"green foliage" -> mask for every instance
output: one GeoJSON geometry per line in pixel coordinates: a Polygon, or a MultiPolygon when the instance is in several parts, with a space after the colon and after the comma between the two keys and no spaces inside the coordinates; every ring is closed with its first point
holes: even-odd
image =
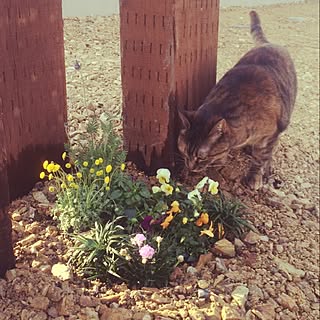
{"type": "Polygon", "coordinates": [[[128,239],[123,227],[119,224],[120,216],[114,220],[109,222],[108,222],[103,226],[95,222],[95,228],[85,234],[75,235],[76,246],[70,259],[70,263],[75,266],[78,272],[91,279],[98,278],[107,282],[121,278],[117,272],[121,256],[120,254],[121,248],[129,244],[128,239]]]}

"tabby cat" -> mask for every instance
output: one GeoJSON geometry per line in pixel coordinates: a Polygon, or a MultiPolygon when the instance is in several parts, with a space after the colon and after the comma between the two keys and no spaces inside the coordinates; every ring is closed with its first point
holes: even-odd
{"type": "Polygon", "coordinates": [[[262,186],[263,178],[267,179],[270,173],[270,166],[273,150],[280,134],[287,128],[294,105],[297,91],[297,83],[296,74],[293,62],[285,48],[269,43],[263,32],[258,14],[251,10],[251,33],[255,42],[256,46],[243,56],[237,64],[223,76],[221,80],[216,84],[203,103],[196,111],[179,111],[182,126],[178,139],[178,148],[184,160],[186,168],[189,172],[202,172],[209,166],[224,164],[230,151],[234,149],[243,148],[250,151],[252,162],[249,170],[242,181],[253,190],[257,190],[262,186]]]}

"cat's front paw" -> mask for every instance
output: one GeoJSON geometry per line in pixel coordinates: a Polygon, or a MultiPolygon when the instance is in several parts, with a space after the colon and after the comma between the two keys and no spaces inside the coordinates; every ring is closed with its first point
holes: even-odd
{"type": "Polygon", "coordinates": [[[252,190],[256,191],[260,189],[262,187],[263,183],[263,178],[261,174],[249,174],[243,178],[241,182],[242,182],[242,184],[248,187],[252,190]]]}

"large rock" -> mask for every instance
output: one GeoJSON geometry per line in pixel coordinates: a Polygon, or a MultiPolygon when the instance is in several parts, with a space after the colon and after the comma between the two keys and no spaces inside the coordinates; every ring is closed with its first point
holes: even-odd
{"type": "Polygon", "coordinates": [[[235,247],[231,242],[226,239],[221,239],[214,244],[213,248],[213,252],[223,256],[231,258],[231,257],[235,257],[235,247]]]}
{"type": "Polygon", "coordinates": [[[305,275],[305,271],[296,268],[292,265],[285,261],[276,257],[274,259],[278,266],[278,268],[287,274],[289,274],[294,277],[304,277],[305,275]]]}
{"type": "Polygon", "coordinates": [[[232,297],[234,302],[241,308],[244,308],[248,296],[249,290],[246,286],[237,286],[233,292],[231,294],[232,297]]]}

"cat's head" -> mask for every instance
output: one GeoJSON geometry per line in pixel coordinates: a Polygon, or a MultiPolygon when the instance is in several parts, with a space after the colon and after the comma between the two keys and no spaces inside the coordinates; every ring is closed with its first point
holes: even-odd
{"type": "Polygon", "coordinates": [[[178,138],[178,148],[184,160],[186,168],[191,172],[200,172],[205,170],[208,166],[217,165],[221,165],[225,163],[230,150],[229,128],[225,119],[211,116],[205,112],[197,110],[199,111],[178,111],[182,126],[178,138]]]}

